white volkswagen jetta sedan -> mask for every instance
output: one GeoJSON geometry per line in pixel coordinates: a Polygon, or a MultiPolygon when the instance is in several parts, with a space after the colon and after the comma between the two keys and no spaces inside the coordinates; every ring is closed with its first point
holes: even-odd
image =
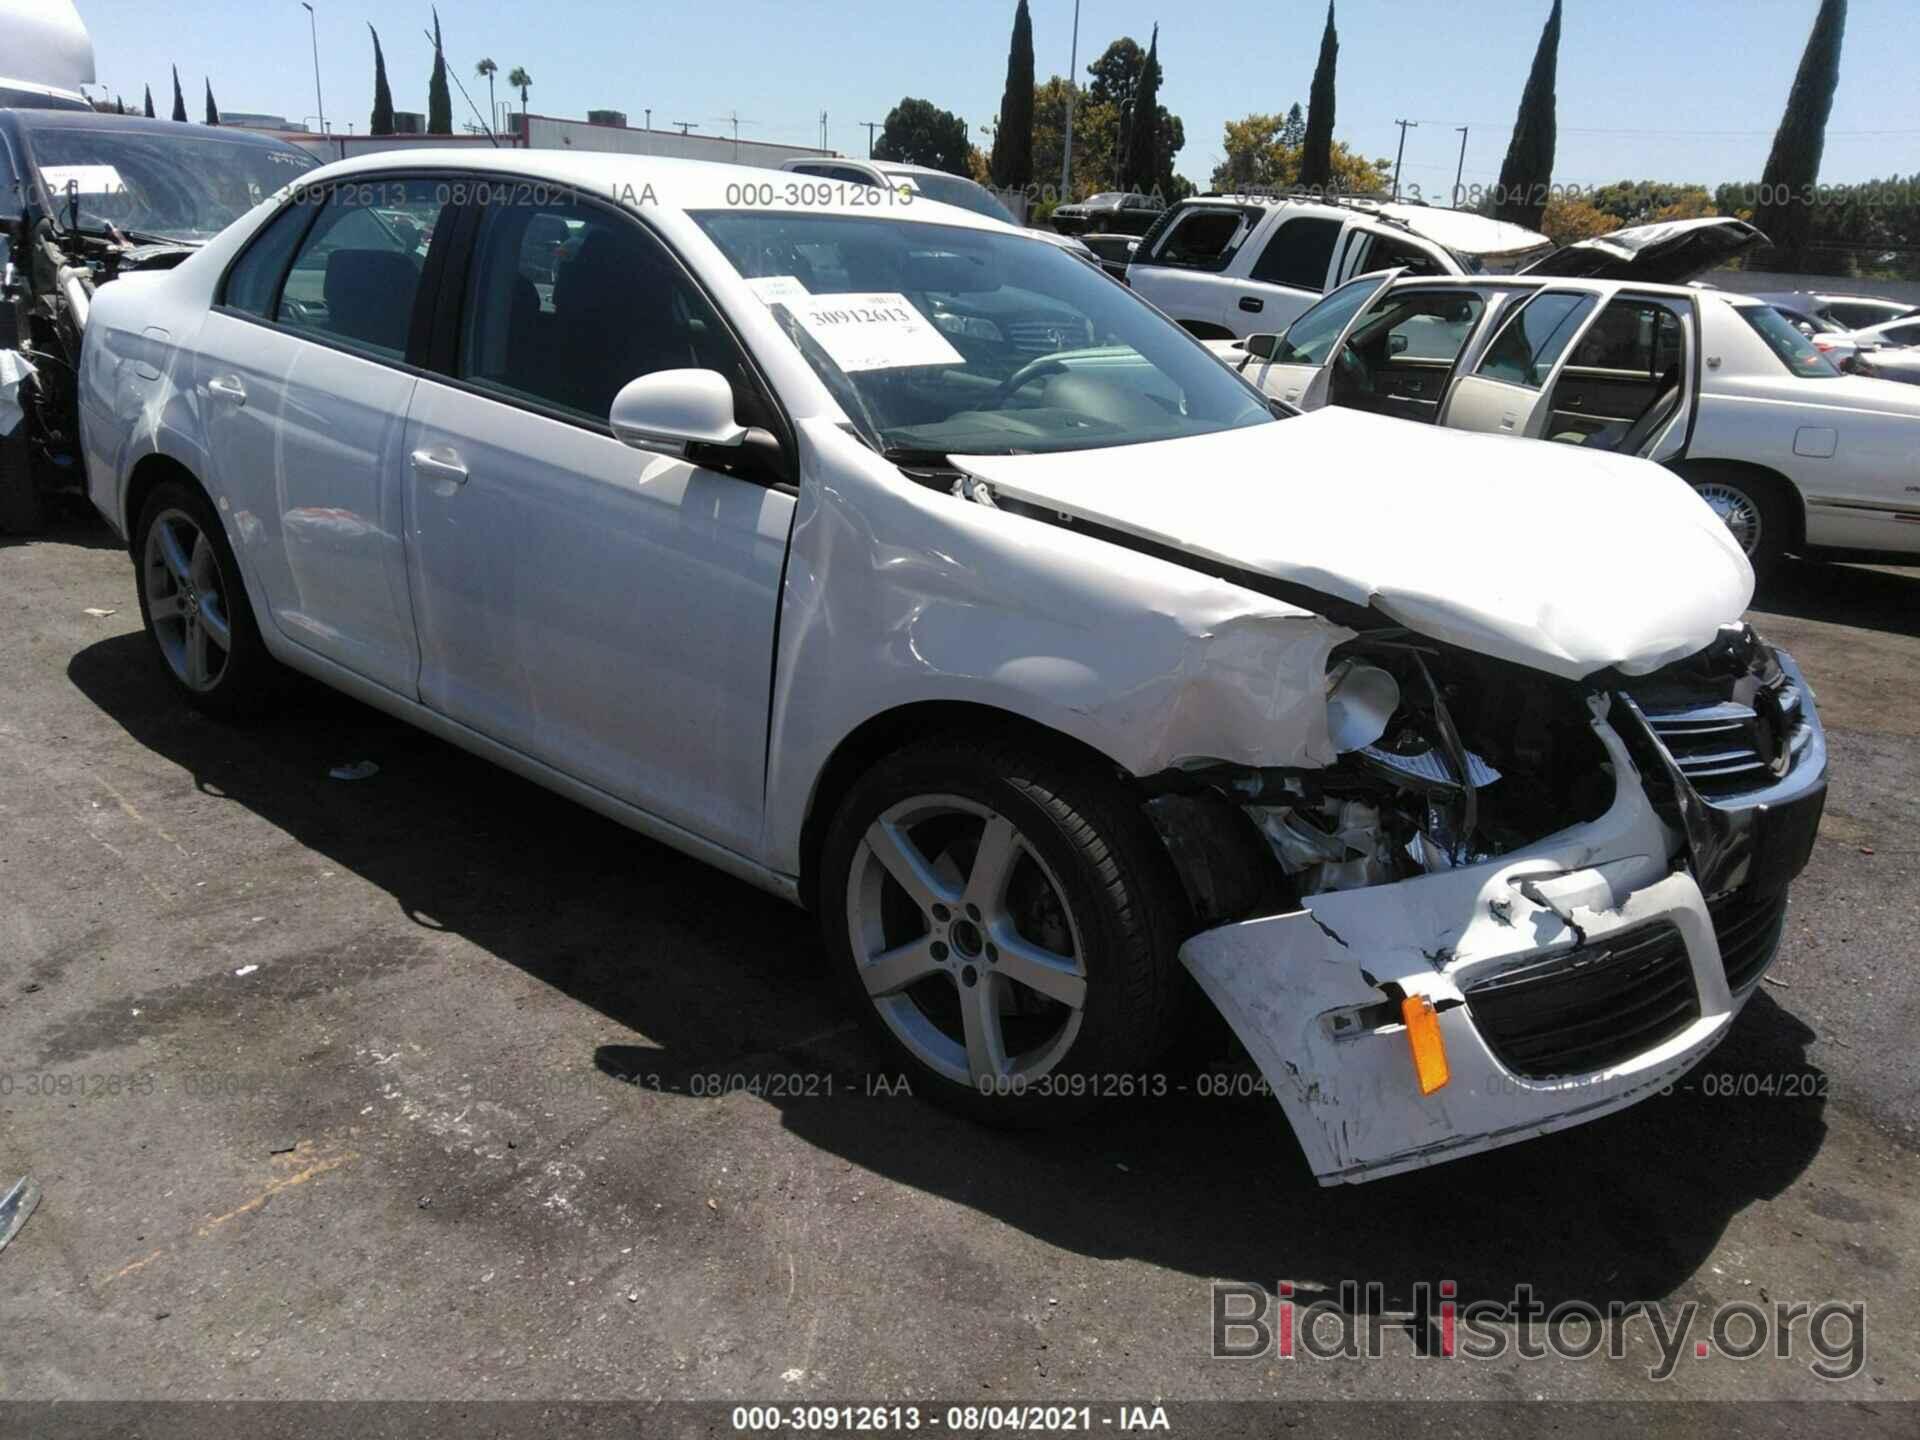
{"type": "Polygon", "coordinates": [[[399,153],[315,170],[169,273],[130,276],[97,297],[83,352],[84,441],[94,503],[128,540],[147,629],[183,700],[222,717],[269,709],[288,670],[314,677],[814,911],[849,995],[925,1092],[989,1119],[1025,1120],[1166,1086],[1149,1068],[1205,997],[1225,1014],[1269,1079],[1322,1181],[1362,1180],[1575,1124],[1659,1090],[1718,1043],[1772,957],[1826,794],[1826,749],[1811,696],[1792,663],[1740,624],[1753,576],[1723,524],[1671,474],[1640,460],[1424,430],[1345,410],[1299,416],[1261,394],[1151,307],[1043,240],[923,199],[884,204],[783,173],[613,157],[504,151],[489,157],[399,153]]]}

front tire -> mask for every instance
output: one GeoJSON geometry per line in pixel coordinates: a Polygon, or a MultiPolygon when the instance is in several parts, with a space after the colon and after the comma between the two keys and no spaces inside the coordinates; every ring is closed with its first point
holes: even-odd
{"type": "Polygon", "coordinates": [[[817,903],[832,964],[871,1031],[912,1080],[916,1093],[988,1123],[1029,1126],[1071,1119],[1107,1097],[1157,1092],[1145,1073],[1173,1038],[1189,993],[1176,963],[1186,910],[1167,856],[1135,799],[1098,767],[1038,746],[946,739],[923,742],[883,760],[845,797],[825,841],[817,903]]]}
{"type": "Polygon", "coordinates": [[[197,486],[171,479],[154,488],[142,511],[132,546],[142,618],[166,675],[192,707],[228,721],[250,721],[263,715],[280,696],[285,673],[264,647],[243,585],[238,564],[211,503],[197,486]]]}

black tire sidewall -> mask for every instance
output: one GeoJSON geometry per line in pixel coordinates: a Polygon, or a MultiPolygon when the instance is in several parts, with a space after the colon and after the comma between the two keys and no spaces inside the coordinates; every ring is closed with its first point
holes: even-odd
{"type": "Polygon", "coordinates": [[[196,709],[225,720],[244,722],[259,719],[279,696],[281,669],[267,652],[256,624],[238,562],[212,504],[198,487],[179,480],[166,480],[154,488],[142,508],[131,549],[140,611],[156,663],[177,692],[196,709]],[[218,564],[232,643],[225,670],[219,682],[209,691],[195,691],[176,675],[162,650],[155,632],[146,588],[145,559],[150,531],[160,514],[175,509],[191,517],[210,541],[218,564]]]}
{"type": "Polygon", "coordinates": [[[1168,1083],[1150,1070],[1169,1038],[1169,975],[1149,971],[1174,966],[1179,920],[1164,876],[1141,844],[1155,841],[1142,815],[1137,832],[1126,820],[1135,810],[1116,784],[1095,772],[1019,750],[1003,752],[964,743],[928,742],[885,759],[852,788],[825,838],[815,904],[836,981],[868,1030],[912,1082],[913,1092],[974,1118],[1018,1128],[1071,1120],[1107,1099],[1151,1093],[1168,1083]],[[923,1063],[887,1026],[860,981],[847,921],[847,890],[852,860],[869,825],[882,811],[911,796],[947,794],[989,806],[1014,824],[1056,878],[1079,939],[1089,987],[1079,1034],[1055,1069],[1021,1093],[987,1094],[948,1079],[923,1063]],[[1118,904],[1085,838],[1063,824],[1063,808],[1094,832],[1115,865],[1126,903],[1118,904]]]}

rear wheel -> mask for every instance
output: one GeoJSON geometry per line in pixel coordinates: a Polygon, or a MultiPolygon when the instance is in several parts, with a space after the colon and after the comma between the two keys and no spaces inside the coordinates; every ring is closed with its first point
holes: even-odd
{"type": "Polygon", "coordinates": [[[182,481],[167,481],[155,488],[142,511],[134,546],[140,604],[145,625],[169,677],[195,708],[231,721],[256,718],[279,696],[284,673],[267,652],[259,634],[233,554],[210,502],[199,489],[182,481]]]}
{"type": "Polygon", "coordinates": [[[1737,469],[1702,466],[1683,471],[1684,478],[1726,525],[1758,574],[1768,573],[1777,564],[1791,541],[1786,501],[1777,482],[1768,477],[1737,469]]]}
{"type": "Polygon", "coordinates": [[[930,741],[889,757],[857,784],[842,806],[825,841],[818,902],[832,961],[870,1027],[913,1078],[916,1091],[979,1119],[1019,1125],[1070,1118],[1105,1098],[1149,1090],[1143,1075],[1174,1033],[1186,995],[1175,960],[1184,906],[1161,845],[1132,796],[1096,768],[1026,747],[930,741]]]}

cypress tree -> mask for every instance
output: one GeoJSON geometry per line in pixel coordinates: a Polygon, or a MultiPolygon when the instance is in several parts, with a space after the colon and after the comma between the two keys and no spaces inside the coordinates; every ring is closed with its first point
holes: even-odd
{"type": "Polygon", "coordinates": [[[1803,55],[1763,174],[1753,223],[1766,232],[1787,269],[1802,268],[1809,244],[1812,212],[1808,193],[1817,181],[1824,148],[1825,130],[1837,85],[1846,14],[1846,0],[1823,0],[1803,55]]]}
{"type": "Polygon", "coordinates": [[[434,11],[434,62],[429,87],[428,134],[452,134],[451,102],[439,22],[435,6],[434,11]]]}
{"type": "Polygon", "coordinates": [[[145,88],[144,112],[145,118],[157,118],[149,84],[145,88]]]}
{"type": "Polygon", "coordinates": [[[393,104],[384,62],[384,58],[377,32],[369,23],[369,30],[372,35],[375,53],[374,101],[368,132],[379,137],[394,134],[393,104]]]}
{"type": "Polygon", "coordinates": [[[188,116],[177,70],[177,66],[173,66],[174,99],[172,119],[177,122],[187,122],[188,116]]]}
{"type": "Polygon", "coordinates": [[[1123,188],[1144,193],[1153,190],[1156,184],[1160,70],[1157,54],[1157,23],[1151,35],[1149,47],[1133,94],[1130,131],[1126,139],[1126,159],[1123,171],[1123,188]]]}
{"type": "Polygon", "coordinates": [[[1034,88],[1034,58],[1032,30],[1027,0],[1019,0],[1013,25],[1003,98],[990,159],[990,177],[996,186],[1010,189],[1028,186],[1032,179],[1034,88]]]}
{"type": "Polygon", "coordinates": [[[1297,184],[1309,188],[1326,188],[1332,183],[1332,139],[1335,114],[1335,72],[1339,45],[1335,24],[1334,4],[1330,1],[1319,56],[1310,91],[1306,129],[1297,184]]]}
{"type": "Polygon", "coordinates": [[[1537,231],[1542,227],[1552,172],[1557,138],[1556,105],[1557,56],[1562,20],[1561,0],[1554,0],[1522,95],[1516,121],[1499,180],[1493,210],[1494,216],[1537,231]]]}
{"type": "Polygon", "coordinates": [[[220,123],[219,112],[210,85],[210,77],[206,81],[205,104],[205,124],[217,127],[220,123]]]}

